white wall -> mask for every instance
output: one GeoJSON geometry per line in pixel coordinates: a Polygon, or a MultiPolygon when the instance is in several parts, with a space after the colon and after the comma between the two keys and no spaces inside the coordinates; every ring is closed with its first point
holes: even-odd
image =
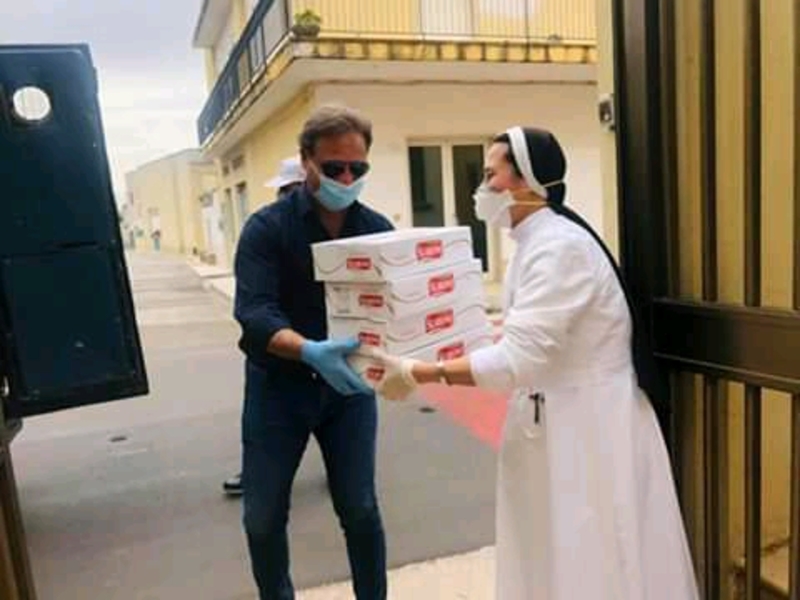
{"type": "Polygon", "coordinates": [[[217,76],[221,73],[224,68],[232,50],[236,43],[237,39],[234,29],[234,17],[233,10],[229,9],[228,13],[225,19],[225,24],[221,31],[220,36],[213,49],[213,54],[215,63],[215,67],[217,76]]]}
{"type": "MultiPolygon", "coordinates": [[[[395,220],[397,227],[410,226],[412,216],[407,154],[409,140],[470,138],[474,140],[485,140],[513,125],[538,126],[552,131],[564,147],[568,162],[567,185],[567,203],[603,234],[603,206],[600,151],[601,129],[596,116],[597,91],[594,84],[434,84],[324,84],[316,87],[315,104],[331,102],[343,103],[361,111],[373,121],[375,139],[370,158],[373,168],[363,197],[378,210],[395,220]]],[[[503,261],[509,258],[511,247],[506,237],[504,244],[503,261]]]]}

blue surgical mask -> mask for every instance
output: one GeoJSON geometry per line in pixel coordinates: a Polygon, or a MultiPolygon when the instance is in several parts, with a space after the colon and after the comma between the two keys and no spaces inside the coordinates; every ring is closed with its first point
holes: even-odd
{"type": "Polygon", "coordinates": [[[362,177],[356,180],[350,185],[343,184],[320,173],[320,187],[317,193],[317,197],[322,205],[331,212],[339,212],[348,208],[359,196],[366,182],[366,177],[362,177]]]}

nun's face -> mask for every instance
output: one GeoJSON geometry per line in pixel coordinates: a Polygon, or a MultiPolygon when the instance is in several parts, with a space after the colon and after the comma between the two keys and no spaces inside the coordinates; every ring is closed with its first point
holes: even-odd
{"type": "Polygon", "coordinates": [[[495,143],[490,146],[485,158],[484,171],[484,182],[488,187],[494,191],[501,192],[507,190],[513,192],[526,187],[524,180],[516,174],[513,165],[509,160],[510,152],[510,148],[508,144],[504,143],[495,143]]]}

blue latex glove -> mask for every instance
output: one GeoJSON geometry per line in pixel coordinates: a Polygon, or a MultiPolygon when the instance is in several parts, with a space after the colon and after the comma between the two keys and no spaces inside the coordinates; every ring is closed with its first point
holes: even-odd
{"type": "Polygon", "coordinates": [[[367,394],[373,392],[356,372],[347,364],[346,357],[360,347],[360,341],[354,337],[346,340],[305,341],[301,348],[301,360],[315,370],[334,390],[343,395],[367,394]]]}

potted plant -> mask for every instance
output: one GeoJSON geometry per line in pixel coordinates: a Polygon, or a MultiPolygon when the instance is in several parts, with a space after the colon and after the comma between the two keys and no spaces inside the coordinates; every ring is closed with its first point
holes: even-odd
{"type": "Polygon", "coordinates": [[[294,15],[294,23],[292,27],[292,32],[298,37],[304,38],[315,37],[319,34],[322,20],[320,16],[311,9],[307,9],[294,15]]]}

